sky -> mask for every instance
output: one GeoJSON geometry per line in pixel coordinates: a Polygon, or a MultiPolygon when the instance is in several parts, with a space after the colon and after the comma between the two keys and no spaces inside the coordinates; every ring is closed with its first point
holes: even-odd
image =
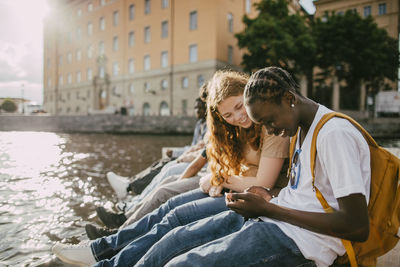
{"type": "MultiPolygon", "coordinates": [[[[0,0],[0,97],[24,98],[42,105],[43,99],[43,25],[44,17],[50,12],[46,0],[0,0]]],[[[315,13],[315,8],[311,0],[300,0],[301,5],[311,14],[315,13]]]]}

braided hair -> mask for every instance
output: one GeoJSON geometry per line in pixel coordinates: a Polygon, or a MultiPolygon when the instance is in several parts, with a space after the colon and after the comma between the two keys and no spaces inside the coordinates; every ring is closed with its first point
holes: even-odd
{"type": "Polygon", "coordinates": [[[244,95],[245,100],[247,104],[252,104],[257,100],[266,101],[270,101],[276,104],[280,104],[281,100],[285,93],[290,91],[294,92],[299,95],[302,95],[299,91],[299,86],[294,80],[290,74],[285,70],[281,68],[277,67],[266,67],[254,73],[250,78],[245,88],[244,95]]]}

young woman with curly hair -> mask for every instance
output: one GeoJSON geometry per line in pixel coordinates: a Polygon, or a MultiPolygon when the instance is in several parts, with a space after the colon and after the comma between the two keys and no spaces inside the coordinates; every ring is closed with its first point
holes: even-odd
{"type": "Polygon", "coordinates": [[[165,260],[163,251],[154,254],[158,257],[149,259],[141,257],[150,249],[157,249],[156,242],[173,229],[219,213],[227,210],[224,197],[220,197],[223,188],[237,192],[242,192],[251,186],[260,186],[273,188],[280,174],[285,160],[288,156],[289,144],[288,138],[270,135],[260,126],[253,124],[246,112],[243,101],[243,92],[248,79],[246,75],[230,71],[222,71],[216,73],[210,81],[208,86],[207,109],[208,138],[207,149],[207,157],[211,173],[200,179],[200,189],[190,191],[172,198],[155,210],[129,226],[106,238],[100,238],[83,247],[59,245],[53,249],[56,255],[64,261],[77,264],[96,264],[100,266],[131,266],[137,263],[149,266],[161,266],[165,260]]]}

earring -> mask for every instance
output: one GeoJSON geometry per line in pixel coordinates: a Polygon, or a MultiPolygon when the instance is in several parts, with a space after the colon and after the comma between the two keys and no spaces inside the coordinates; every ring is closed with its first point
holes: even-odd
{"type": "Polygon", "coordinates": [[[293,108],[296,106],[292,103],[290,106],[293,108]]]}

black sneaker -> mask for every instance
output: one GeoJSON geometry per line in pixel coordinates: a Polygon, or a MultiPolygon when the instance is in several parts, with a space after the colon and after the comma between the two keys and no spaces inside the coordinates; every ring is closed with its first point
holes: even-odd
{"type": "Polygon", "coordinates": [[[96,210],[97,214],[100,219],[104,224],[106,226],[111,229],[120,227],[127,219],[125,215],[123,213],[119,213],[119,214],[107,211],[105,208],[101,207],[97,207],[96,210]]]}
{"type": "Polygon", "coordinates": [[[101,228],[91,224],[86,224],[85,227],[86,233],[90,240],[93,240],[102,237],[111,235],[116,233],[119,231],[116,229],[101,228]]]}

